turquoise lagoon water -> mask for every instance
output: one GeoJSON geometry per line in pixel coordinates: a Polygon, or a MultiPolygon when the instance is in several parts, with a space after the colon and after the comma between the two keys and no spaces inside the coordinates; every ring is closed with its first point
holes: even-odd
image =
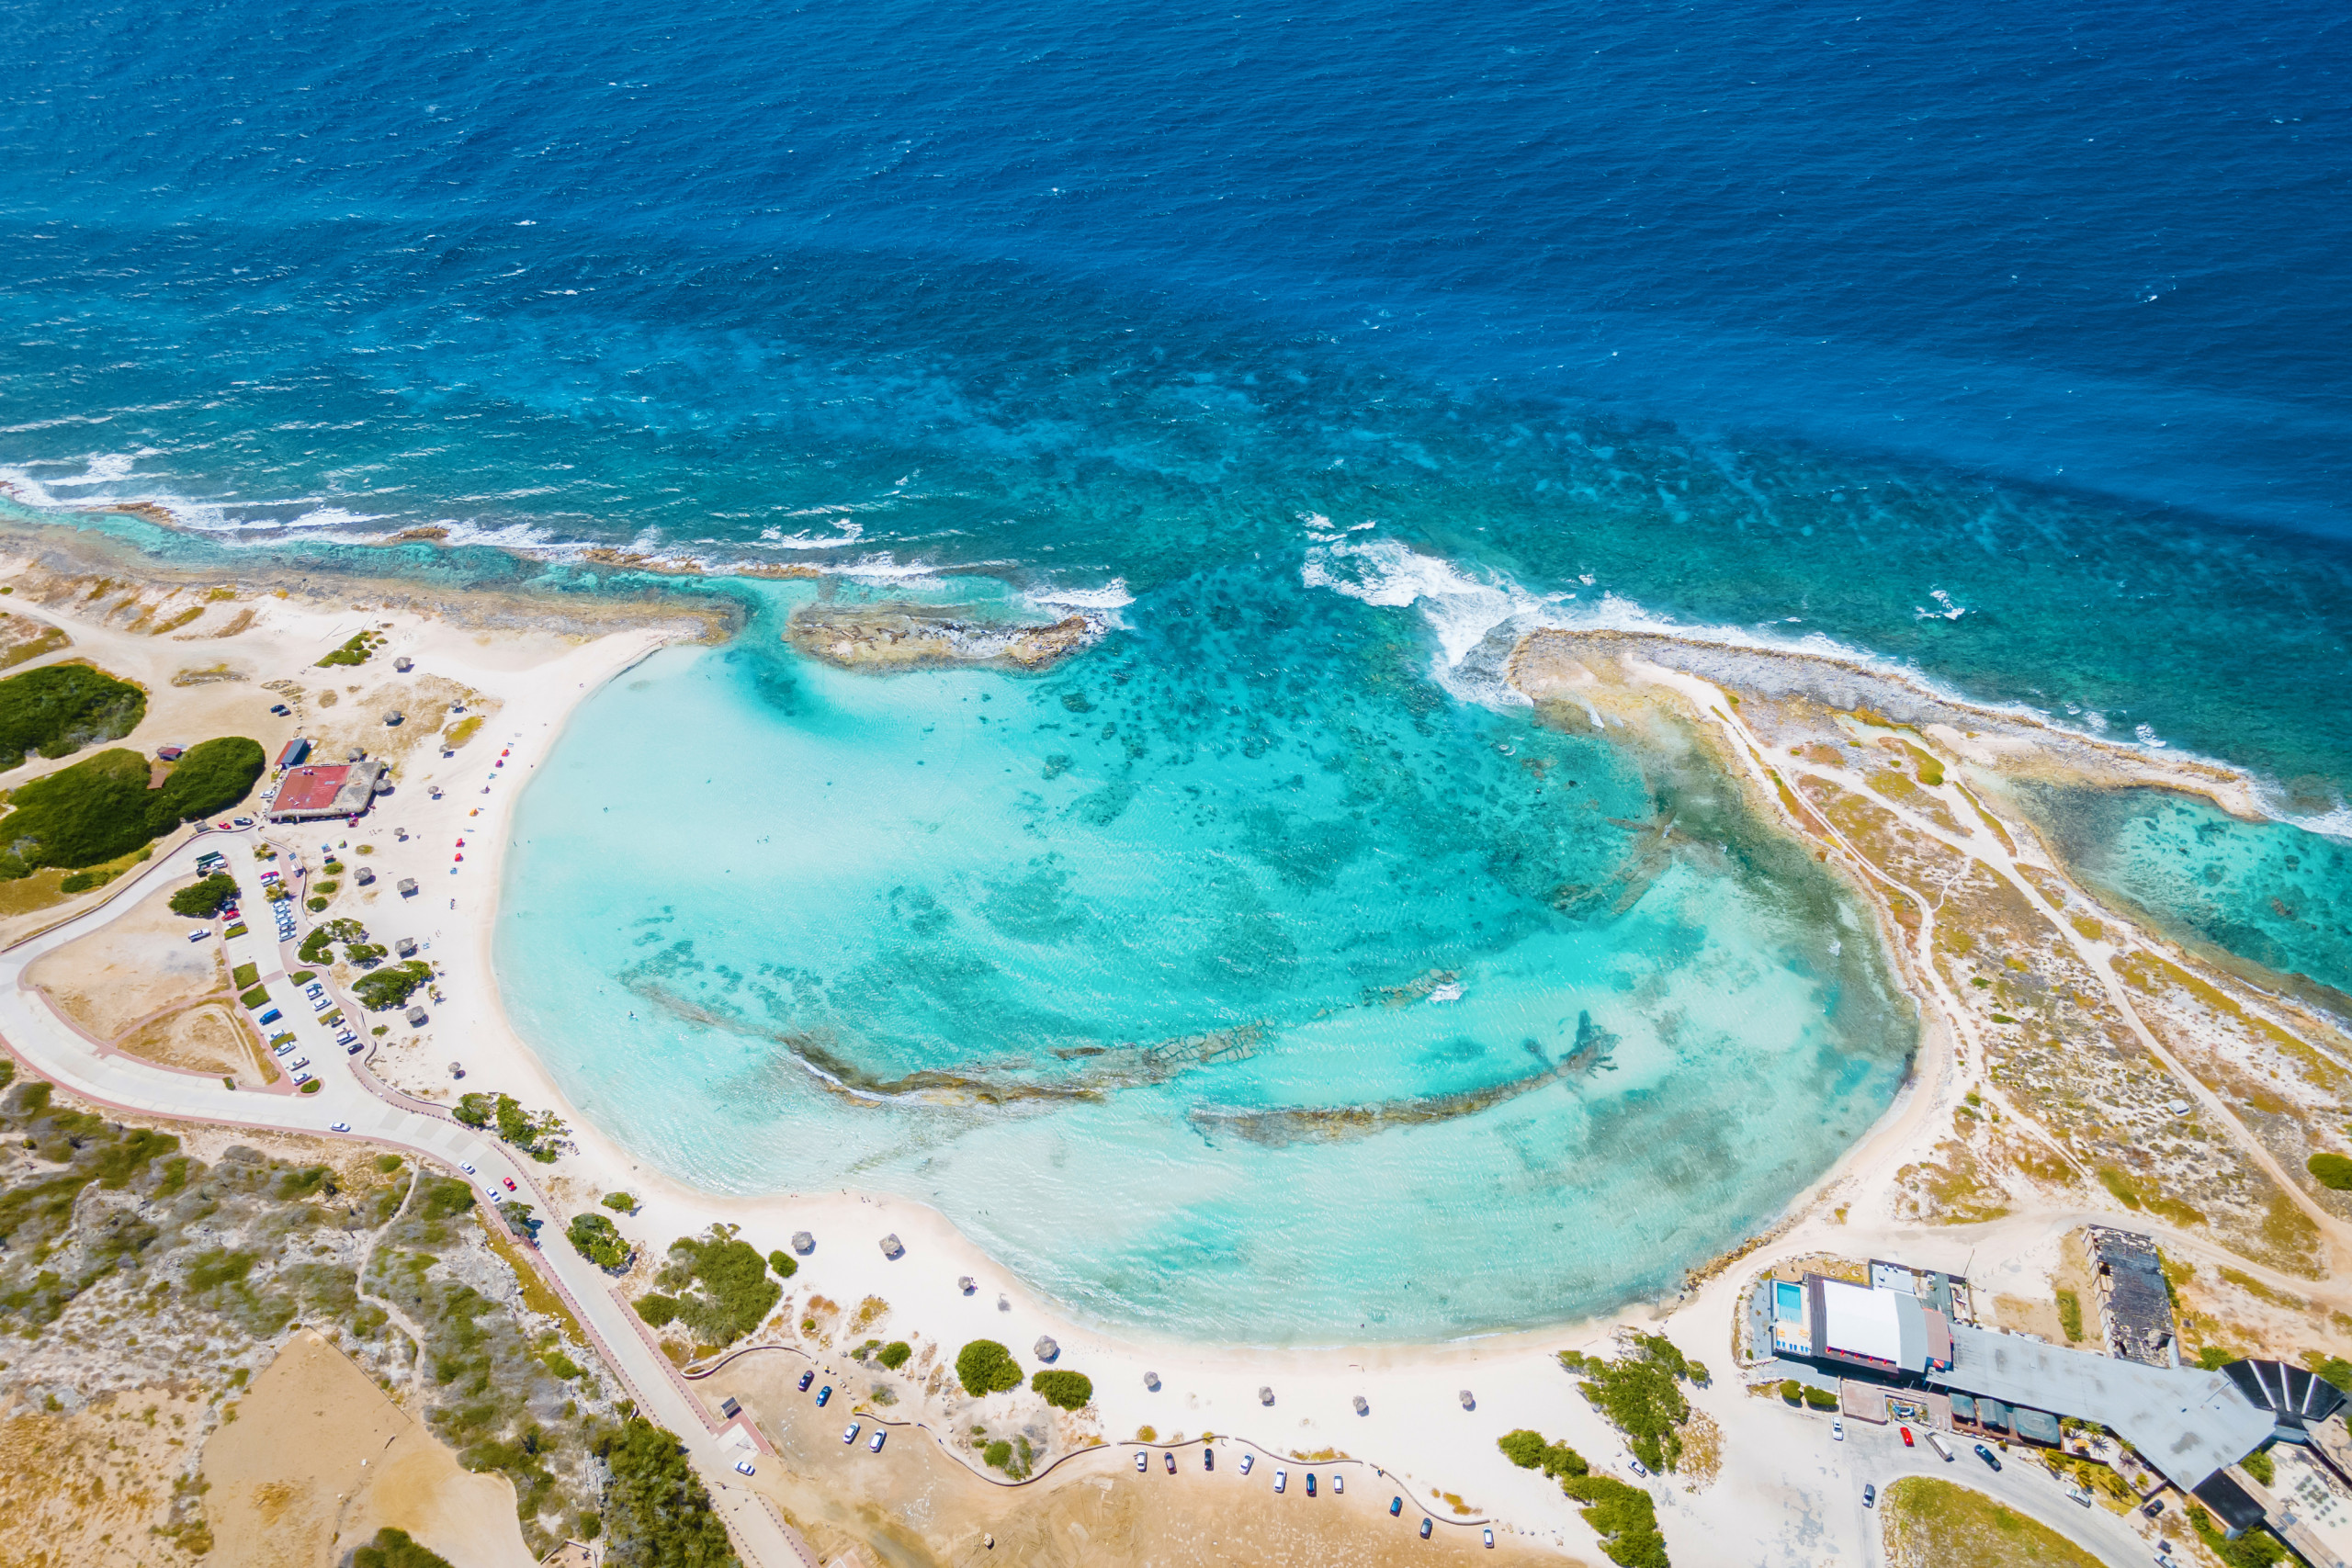
{"type": "Polygon", "coordinates": [[[1098,1322],[1254,1343],[1421,1337],[1555,1319],[1655,1288],[1768,1215],[1836,1156],[1890,1101],[1915,1038],[1864,922],[1806,855],[1744,819],[1729,789],[1604,744],[1458,699],[1433,682],[1421,618],[1238,567],[1177,581],[1128,607],[1126,629],[1043,677],[963,671],[873,678],[801,660],[775,637],[785,593],[728,649],[663,653],[588,703],[520,802],[498,943],[511,1009],[582,1111],[662,1168],[726,1190],[879,1188],[933,1201],[1025,1280],[1098,1322]]]}

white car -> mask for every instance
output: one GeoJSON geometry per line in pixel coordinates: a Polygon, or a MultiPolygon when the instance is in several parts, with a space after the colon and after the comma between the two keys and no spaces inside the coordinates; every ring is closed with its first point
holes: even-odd
{"type": "Polygon", "coordinates": [[[1636,1457],[1629,1455],[1627,1461],[1630,1467],[1637,1476],[1647,1477],[1650,1473],[1641,1461],[1636,1457]]]}
{"type": "Polygon", "coordinates": [[[888,1434],[887,1428],[876,1428],[868,1443],[869,1452],[879,1453],[883,1449],[888,1434]]]}
{"type": "Polygon", "coordinates": [[[737,1461],[733,1467],[737,1472],[748,1477],[755,1475],[755,1467],[752,1461],[746,1459],[737,1461]]]}
{"type": "Polygon", "coordinates": [[[1334,1495],[1344,1495],[1344,1477],[1336,1474],[1331,1477],[1331,1487],[1334,1495]]]}
{"type": "Polygon", "coordinates": [[[460,1162],[459,1168],[466,1175],[472,1176],[479,1174],[476,1167],[469,1163],[460,1162]]]}
{"type": "Polygon", "coordinates": [[[1148,1455],[1144,1450],[1138,1450],[1135,1455],[1135,1467],[1138,1473],[1146,1472],[1148,1469],[1148,1455]]]}
{"type": "Polygon", "coordinates": [[[302,1073],[311,1065],[307,1057],[298,1057],[290,1065],[291,1070],[298,1074],[302,1073]]]}
{"type": "Polygon", "coordinates": [[[1249,1474],[1254,1464],[1254,1455],[1245,1453],[1241,1459],[1239,1466],[1239,1472],[1245,1476],[1249,1474]]]}
{"type": "Polygon", "coordinates": [[[1492,1550],[1494,1546],[1494,1532],[1490,1527],[1483,1530],[1484,1545],[1487,1550],[1492,1550]]]}
{"type": "Polygon", "coordinates": [[[199,929],[190,932],[188,939],[191,942],[199,942],[207,939],[211,933],[209,929],[199,929]]]}
{"type": "Polygon", "coordinates": [[[844,1431],[843,1441],[845,1445],[854,1443],[858,1436],[861,1429],[861,1423],[852,1422],[844,1431]]]}
{"type": "Polygon", "coordinates": [[[1833,1440],[1841,1442],[1845,1440],[1845,1432],[1842,1422],[1842,1418],[1833,1418],[1831,1431],[1833,1440]]]}
{"type": "Polygon", "coordinates": [[[298,1088],[306,1083],[311,1081],[312,1075],[306,1072],[298,1072],[293,1075],[291,1081],[294,1087],[298,1088]]]}
{"type": "Polygon", "coordinates": [[[341,1134],[348,1134],[351,1130],[350,1123],[344,1122],[335,1122],[330,1125],[330,1131],[341,1134]]]}
{"type": "Polygon", "coordinates": [[[274,1055],[282,1057],[297,1048],[298,1042],[291,1037],[287,1037],[284,1041],[274,1047],[274,1055]]]}
{"type": "Polygon", "coordinates": [[[1278,1468],[1274,1474],[1274,1483],[1273,1489],[1278,1494],[1285,1493],[1286,1487],[1286,1469],[1278,1468]]]}

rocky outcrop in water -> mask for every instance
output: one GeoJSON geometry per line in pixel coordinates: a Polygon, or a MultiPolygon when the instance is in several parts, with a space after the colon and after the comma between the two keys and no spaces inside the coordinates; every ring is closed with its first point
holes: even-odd
{"type": "Polygon", "coordinates": [[[1081,615],[1047,625],[1004,624],[975,618],[968,606],[933,606],[892,603],[865,605],[808,604],[792,613],[784,639],[801,652],[844,669],[884,671],[978,665],[1030,671],[1043,670],[1093,640],[1101,628],[1081,615]]]}

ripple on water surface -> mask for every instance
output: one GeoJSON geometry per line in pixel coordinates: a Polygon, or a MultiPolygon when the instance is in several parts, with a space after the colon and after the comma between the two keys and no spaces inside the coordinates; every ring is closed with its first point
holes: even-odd
{"type": "Polygon", "coordinates": [[[1104,642],[1042,677],[963,670],[872,679],[805,662],[777,644],[773,611],[729,649],[664,653],[586,705],[522,802],[499,948],[512,1012],[583,1111],[673,1173],[726,1190],[868,1188],[932,1201],[1023,1279],[1096,1321],[1196,1337],[1283,1342],[1437,1336],[1558,1319],[1658,1287],[1776,1209],[1870,1124],[1898,1085],[1915,1033],[1860,917],[1804,852],[1754,827],[1719,780],[1453,700],[1430,681],[1419,620],[1250,568],[1207,571],[1146,596],[1104,642]]]}

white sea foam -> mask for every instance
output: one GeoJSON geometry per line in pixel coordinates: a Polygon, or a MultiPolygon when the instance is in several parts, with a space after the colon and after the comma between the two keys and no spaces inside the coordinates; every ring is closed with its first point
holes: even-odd
{"type": "Polygon", "coordinates": [[[780,528],[773,527],[763,530],[758,542],[775,547],[798,550],[820,550],[844,547],[858,542],[865,534],[863,525],[846,517],[838,517],[831,524],[839,532],[830,536],[815,536],[804,530],[786,536],[780,528]]]}

